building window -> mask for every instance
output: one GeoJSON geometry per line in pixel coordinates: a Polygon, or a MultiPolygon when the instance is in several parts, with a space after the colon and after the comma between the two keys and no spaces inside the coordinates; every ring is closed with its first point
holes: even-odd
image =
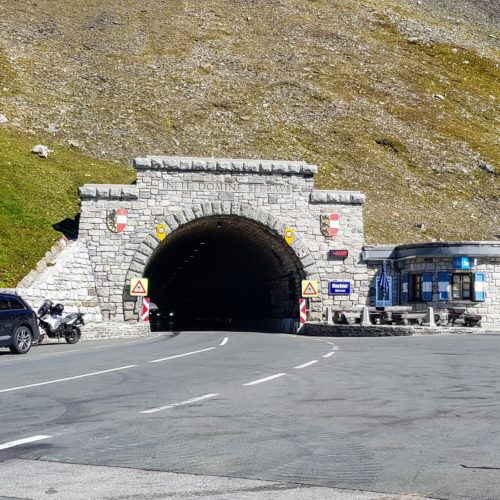
{"type": "Polygon", "coordinates": [[[452,295],[452,300],[472,300],[473,296],[473,278],[472,274],[468,273],[453,273],[451,281],[452,295]]]}
{"type": "Polygon", "coordinates": [[[409,301],[423,301],[423,274],[409,274],[409,301]]]}

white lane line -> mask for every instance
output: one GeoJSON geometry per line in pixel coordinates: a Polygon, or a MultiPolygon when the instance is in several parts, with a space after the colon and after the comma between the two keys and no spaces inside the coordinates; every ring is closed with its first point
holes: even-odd
{"type": "Polygon", "coordinates": [[[274,375],[260,379],[248,383],[242,384],[245,386],[250,386],[265,382],[271,380],[275,379],[282,376],[286,375],[286,373],[279,373],[274,375]]]}
{"type": "Polygon", "coordinates": [[[43,435],[36,435],[38,436],[34,436],[17,440],[5,443],[4,444],[0,444],[0,450],[2,450],[14,447],[20,445],[38,441],[51,438],[53,436],[43,435]]]}
{"type": "Polygon", "coordinates": [[[0,393],[8,392],[28,388],[46,385],[52,384],[65,381],[78,379],[92,376],[107,373],[123,370],[130,368],[136,367],[139,365],[130,365],[126,366],[95,372],[93,372],[76,376],[60,379],[43,382],[21,386],[4,389],[0,390],[0,393]]]}
{"type": "Polygon", "coordinates": [[[318,362],[318,360],[312,360],[312,361],[305,363],[301,365],[295,366],[294,369],[301,369],[312,365],[318,362]]]}
{"type": "Polygon", "coordinates": [[[327,358],[335,354],[335,352],[333,351],[328,353],[324,355],[323,354],[323,358],[327,358]]]}
{"type": "Polygon", "coordinates": [[[228,341],[229,340],[228,337],[225,337],[219,345],[221,346],[225,345],[228,341]]]}
{"type": "Polygon", "coordinates": [[[102,346],[98,346],[90,347],[93,349],[99,349],[109,347],[113,347],[110,345],[106,345],[102,346]]]}
{"type": "Polygon", "coordinates": [[[190,399],[185,401],[175,403],[168,405],[147,410],[141,411],[140,413],[148,414],[153,413],[180,406],[191,404],[199,401],[218,396],[219,395],[214,393],[212,394],[208,394],[190,399]]]}
{"type": "Polygon", "coordinates": [[[155,360],[149,361],[150,363],[154,363],[163,361],[177,358],[186,356],[203,352],[209,351],[216,348],[217,347],[211,347],[204,349],[190,352],[182,354],[172,356],[155,360]]]}

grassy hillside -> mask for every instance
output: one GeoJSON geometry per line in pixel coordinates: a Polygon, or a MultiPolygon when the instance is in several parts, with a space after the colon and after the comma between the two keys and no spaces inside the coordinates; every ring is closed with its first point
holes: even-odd
{"type": "Polygon", "coordinates": [[[134,173],[131,167],[120,167],[106,161],[89,158],[76,151],[56,145],[49,141],[43,141],[54,150],[47,160],[30,153],[33,146],[37,143],[35,138],[0,128],[0,286],[13,286],[34,267],[36,263],[62,234],[53,229],[52,225],[66,218],[73,218],[79,211],[78,185],[93,182],[106,182],[124,183],[131,182],[134,178],[134,173]]]}
{"type": "MultiPolygon", "coordinates": [[[[0,5],[0,111],[11,120],[0,129],[32,134],[35,143],[49,133],[53,144],[70,145],[88,156],[126,165],[132,157],[155,154],[303,159],[321,166],[315,183],[318,188],[363,190],[367,195],[365,214],[367,242],[376,243],[494,238],[500,232],[499,91],[498,24],[493,3],[486,0],[427,0],[420,5],[412,0],[296,0],[184,1],[90,0],[84,4],[67,0],[7,1],[0,5]],[[496,172],[489,173],[479,166],[486,164],[496,172]]],[[[115,178],[115,165],[102,163],[102,168],[115,178]]],[[[73,197],[76,182],[67,188],[73,197]]]]}

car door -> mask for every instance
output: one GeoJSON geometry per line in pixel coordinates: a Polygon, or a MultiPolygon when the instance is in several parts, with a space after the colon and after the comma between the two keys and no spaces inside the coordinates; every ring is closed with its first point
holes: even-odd
{"type": "Polygon", "coordinates": [[[4,297],[0,297],[0,346],[10,345],[11,341],[11,335],[10,333],[12,322],[9,300],[4,297]]]}
{"type": "Polygon", "coordinates": [[[13,334],[14,329],[20,324],[28,319],[30,312],[22,302],[18,299],[14,297],[9,298],[10,310],[11,315],[10,315],[12,323],[11,324],[11,329],[10,333],[13,334]]]}

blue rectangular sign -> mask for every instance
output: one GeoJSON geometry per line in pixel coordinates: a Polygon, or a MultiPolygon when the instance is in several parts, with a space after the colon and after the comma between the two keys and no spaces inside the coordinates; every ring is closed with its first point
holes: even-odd
{"type": "Polygon", "coordinates": [[[471,267],[470,257],[456,257],[454,258],[453,259],[453,268],[456,269],[470,269],[471,267]]]}
{"type": "Polygon", "coordinates": [[[349,295],[350,293],[350,289],[351,285],[350,281],[331,280],[333,281],[329,281],[329,294],[332,295],[349,295]]]}

